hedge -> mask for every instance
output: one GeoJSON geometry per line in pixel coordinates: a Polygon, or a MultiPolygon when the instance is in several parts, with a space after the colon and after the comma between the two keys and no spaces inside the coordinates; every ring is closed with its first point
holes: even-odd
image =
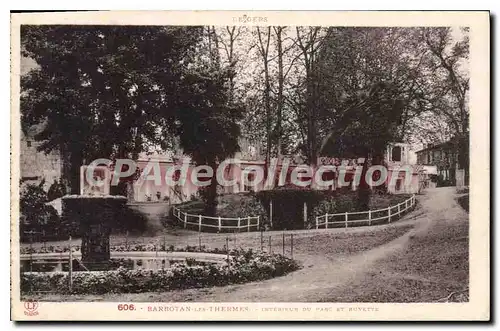
{"type": "MultiPolygon", "coordinates": [[[[201,252],[226,254],[227,250],[224,248],[208,248],[204,245],[200,246],[192,246],[188,245],[184,247],[176,247],[172,245],[165,246],[164,244],[157,245],[151,244],[132,244],[110,246],[110,252],[124,252],[131,251],[152,252],[156,251],[177,252],[201,252]]],[[[27,254],[34,253],[32,254],[47,253],[62,253],[69,252],[69,246],[56,246],[50,245],[45,247],[20,247],[20,254],[27,254]]],[[[74,252],[80,250],[80,246],[76,246],[72,248],[74,252]]]]}
{"type": "Polygon", "coordinates": [[[110,195],[101,197],[97,196],[92,196],[70,195],[62,198],[62,232],[67,236],[80,237],[83,233],[82,224],[105,224],[110,227],[112,233],[123,233],[127,231],[144,231],[147,221],[145,217],[127,206],[127,198],[122,196],[112,196],[110,195]]]}
{"type": "MultiPolygon", "coordinates": [[[[130,293],[157,291],[165,291],[179,289],[208,287],[215,286],[223,286],[267,279],[284,275],[300,268],[296,261],[278,254],[256,253],[251,250],[236,252],[228,264],[216,265],[189,266],[181,264],[177,264],[166,270],[128,270],[122,267],[116,270],[110,271],[78,272],[73,273],[73,284],[71,293],[80,294],[130,293]]],[[[45,291],[68,294],[68,273],[59,272],[55,273],[21,273],[21,293],[45,291]]]]}

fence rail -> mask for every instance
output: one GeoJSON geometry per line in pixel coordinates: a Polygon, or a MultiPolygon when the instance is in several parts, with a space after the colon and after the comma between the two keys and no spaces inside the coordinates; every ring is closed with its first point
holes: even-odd
{"type": "Polygon", "coordinates": [[[412,195],[410,198],[396,205],[381,209],[358,212],[350,212],[331,214],[328,213],[324,215],[316,217],[316,229],[323,228],[327,229],[330,227],[335,228],[342,227],[346,227],[346,228],[355,224],[362,225],[362,223],[366,223],[366,225],[373,225],[387,222],[390,223],[392,219],[399,217],[415,205],[415,195],[412,195]]]}
{"type": "Polygon", "coordinates": [[[203,232],[204,229],[215,229],[219,232],[225,231],[230,232],[239,231],[237,232],[245,231],[258,230],[260,227],[260,216],[253,216],[233,218],[221,217],[215,217],[200,215],[189,214],[180,210],[178,207],[172,206],[172,215],[181,222],[186,229],[188,226],[197,227],[199,232],[203,232]]]}

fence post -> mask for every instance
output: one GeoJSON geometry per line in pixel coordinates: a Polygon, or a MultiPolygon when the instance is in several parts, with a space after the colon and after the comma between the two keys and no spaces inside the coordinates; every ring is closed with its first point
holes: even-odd
{"type": "Polygon", "coordinates": [[[263,232],[261,229],[260,234],[260,239],[261,247],[261,251],[263,251],[263,232]]]}
{"type": "Polygon", "coordinates": [[[188,214],[184,213],[184,228],[188,227],[187,226],[187,215],[188,214]]]}
{"type": "Polygon", "coordinates": [[[239,216],[238,219],[237,228],[238,226],[238,232],[240,232],[240,229],[241,219],[239,216]]]}
{"type": "Polygon", "coordinates": [[[319,227],[319,216],[316,216],[316,229],[320,228],[319,227]]]}
{"type": "Polygon", "coordinates": [[[219,215],[218,220],[218,230],[220,233],[221,229],[221,225],[222,227],[221,222],[221,218],[219,215]]]}
{"type": "Polygon", "coordinates": [[[328,229],[328,213],[326,213],[325,220],[325,229],[328,229]]]}
{"type": "Polygon", "coordinates": [[[308,224],[307,223],[307,206],[306,202],[304,202],[303,209],[303,214],[304,212],[303,218],[304,216],[304,225],[308,224]]]}
{"type": "Polygon", "coordinates": [[[388,221],[390,224],[391,220],[391,206],[389,206],[388,209],[388,221]]]}
{"type": "Polygon", "coordinates": [[[202,251],[201,236],[201,234],[199,234],[199,238],[198,239],[199,243],[199,247],[200,253],[202,251]]]}
{"type": "Polygon", "coordinates": [[[400,203],[396,206],[398,206],[398,215],[400,215],[401,211],[400,209],[401,205],[401,203],[400,203]]]}
{"type": "Polygon", "coordinates": [[[260,215],[258,215],[257,218],[257,230],[259,230],[260,226],[260,215]]]}
{"type": "Polygon", "coordinates": [[[405,212],[408,208],[408,203],[407,205],[408,200],[405,200],[405,212]]]}
{"type": "Polygon", "coordinates": [[[226,243],[227,257],[227,261],[229,264],[229,239],[226,235],[226,243]]]}
{"type": "Polygon", "coordinates": [[[348,226],[348,212],[345,212],[345,228],[349,227],[348,226]]]}
{"type": "Polygon", "coordinates": [[[272,227],[273,220],[272,222],[273,210],[273,206],[272,201],[270,198],[269,207],[270,208],[269,215],[269,220],[272,227]]]}
{"type": "Polygon", "coordinates": [[[70,293],[72,290],[72,284],[73,286],[72,275],[73,269],[72,262],[73,258],[72,257],[72,238],[73,237],[69,236],[69,275],[68,273],[69,279],[69,287],[70,293]]]}
{"type": "Polygon", "coordinates": [[[252,217],[248,216],[247,225],[247,232],[250,232],[250,228],[251,218],[252,217]]]}
{"type": "Polygon", "coordinates": [[[371,226],[371,210],[369,210],[368,213],[368,225],[371,226]]]}
{"type": "Polygon", "coordinates": [[[282,255],[285,256],[285,234],[283,231],[282,238],[282,255]]]}
{"type": "Polygon", "coordinates": [[[202,217],[203,216],[199,215],[199,223],[198,221],[199,225],[198,223],[199,227],[198,225],[199,229],[199,232],[201,232],[202,224],[202,217]]]}
{"type": "Polygon", "coordinates": [[[125,242],[125,248],[128,252],[128,240],[129,232],[127,229],[126,233],[125,242]]]}

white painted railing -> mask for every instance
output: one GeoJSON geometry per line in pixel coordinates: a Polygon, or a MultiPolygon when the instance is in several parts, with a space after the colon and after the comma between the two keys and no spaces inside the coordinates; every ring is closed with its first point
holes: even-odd
{"type": "Polygon", "coordinates": [[[350,212],[331,214],[328,213],[324,215],[316,217],[316,229],[334,227],[336,228],[341,227],[348,227],[353,224],[366,223],[366,225],[372,225],[373,223],[380,224],[387,220],[389,224],[392,219],[403,214],[415,205],[415,195],[412,195],[410,198],[396,205],[381,209],[358,212],[350,212]]]}
{"type": "Polygon", "coordinates": [[[197,227],[200,233],[205,228],[216,228],[220,233],[223,229],[228,232],[241,231],[245,231],[258,230],[260,226],[260,216],[253,216],[233,218],[217,217],[189,214],[180,210],[178,207],[172,206],[172,212],[173,216],[183,223],[185,229],[189,225],[197,227]]]}

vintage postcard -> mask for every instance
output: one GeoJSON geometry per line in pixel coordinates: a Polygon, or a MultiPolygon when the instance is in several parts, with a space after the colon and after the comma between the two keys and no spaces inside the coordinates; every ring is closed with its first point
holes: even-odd
{"type": "Polygon", "coordinates": [[[103,12],[20,13],[11,15],[11,318],[16,321],[63,320],[170,320],[325,321],[466,320],[485,321],[490,319],[489,167],[490,33],[489,12],[251,12],[128,12],[103,12]]]}

